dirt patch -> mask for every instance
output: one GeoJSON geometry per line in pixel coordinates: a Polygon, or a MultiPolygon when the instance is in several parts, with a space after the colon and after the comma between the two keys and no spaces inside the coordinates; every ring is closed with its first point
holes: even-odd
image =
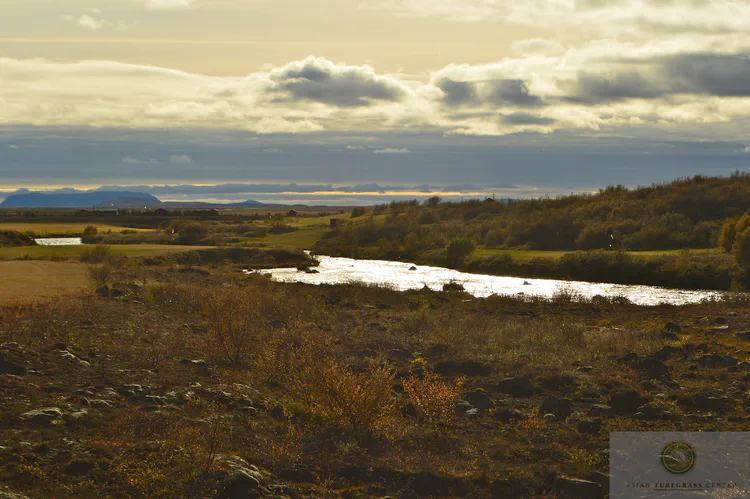
{"type": "Polygon", "coordinates": [[[29,302],[41,299],[54,297],[89,287],[87,272],[87,266],[83,264],[43,261],[9,261],[0,263],[0,304],[5,304],[13,302],[29,302]]]}

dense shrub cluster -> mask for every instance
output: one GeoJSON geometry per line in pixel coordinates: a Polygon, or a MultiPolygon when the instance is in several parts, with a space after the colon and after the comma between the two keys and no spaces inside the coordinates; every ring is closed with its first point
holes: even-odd
{"type": "Polygon", "coordinates": [[[503,202],[474,200],[460,203],[446,203],[435,197],[422,205],[415,201],[394,203],[377,207],[372,212],[386,217],[372,217],[367,223],[351,224],[331,232],[317,247],[322,252],[355,255],[368,252],[359,249],[365,247],[375,248],[379,257],[410,256],[433,250],[444,250],[456,238],[470,239],[479,247],[494,248],[517,248],[547,250],[579,250],[612,249],[643,250],[697,248],[706,248],[715,246],[725,222],[750,210],[750,175],[739,172],[728,178],[712,178],[700,176],[630,190],[622,186],[609,187],[596,193],[527,200],[510,200],[503,202]]]}

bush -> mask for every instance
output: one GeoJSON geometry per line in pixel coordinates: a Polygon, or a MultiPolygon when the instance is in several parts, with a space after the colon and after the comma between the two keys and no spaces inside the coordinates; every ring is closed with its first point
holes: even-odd
{"type": "Polygon", "coordinates": [[[436,428],[447,425],[455,419],[455,405],[460,396],[460,392],[465,382],[465,378],[459,378],[452,384],[444,382],[440,376],[430,371],[426,371],[422,377],[413,375],[403,381],[404,389],[415,408],[420,422],[428,424],[436,428]]]}
{"type": "Polygon", "coordinates": [[[99,264],[103,263],[109,259],[111,255],[111,247],[104,245],[97,244],[85,248],[81,254],[80,259],[83,262],[88,263],[99,264]]]}
{"type": "Polygon", "coordinates": [[[101,264],[97,265],[90,266],[88,270],[89,278],[94,282],[97,287],[107,286],[113,273],[113,267],[108,264],[101,264]]]}
{"type": "Polygon", "coordinates": [[[90,236],[98,234],[98,230],[95,226],[89,225],[87,226],[86,226],[83,232],[83,236],[90,236]]]}
{"type": "Polygon", "coordinates": [[[355,371],[336,362],[329,363],[319,361],[307,365],[304,374],[304,394],[315,412],[339,425],[348,427],[361,436],[369,433],[374,429],[386,430],[392,425],[396,412],[392,388],[394,380],[394,372],[387,367],[373,365],[363,371],[355,371]]]}
{"type": "Polygon", "coordinates": [[[211,346],[216,347],[223,358],[233,364],[241,364],[247,359],[258,335],[259,321],[253,315],[247,294],[238,288],[230,287],[212,289],[205,297],[205,313],[211,322],[210,327],[213,342],[211,346]]]}
{"type": "Polygon", "coordinates": [[[451,241],[446,250],[447,252],[447,261],[449,266],[458,267],[462,266],[467,258],[475,249],[475,244],[471,239],[463,238],[456,238],[451,241]]]}

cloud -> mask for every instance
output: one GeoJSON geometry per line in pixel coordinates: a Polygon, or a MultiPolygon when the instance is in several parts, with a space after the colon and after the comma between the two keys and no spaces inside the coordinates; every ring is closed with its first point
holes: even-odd
{"type": "Polygon", "coordinates": [[[400,100],[407,94],[406,88],[399,82],[393,78],[377,75],[370,66],[351,66],[337,65],[325,59],[310,56],[306,60],[291,63],[284,67],[271,73],[270,78],[274,85],[268,91],[278,95],[277,100],[281,102],[298,101],[309,101],[323,103],[339,107],[361,107],[370,106],[378,102],[392,102],[400,100]]]}
{"type": "Polygon", "coordinates": [[[354,151],[355,150],[362,150],[367,149],[363,146],[347,145],[346,148],[346,150],[354,151]]]}
{"type": "Polygon", "coordinates": [[[282,152],[282,149],[278,148],[269,148],[261,150],[261,152],[267,153],[271,153],[273,154],[282,152]]]}
{"type": "Polygon", "coordinates": [[[373,154],[410,154],[411,152],[409,149],[405,148],[386,148],[382,149],[377,149],[373,151],[373,154]]]}
{"type": "Polygon", "coordinates": [[[191,8],[196,2],[196,0],[146,0],[145,4],[147,8],[154,10],[161,10],[184,9],[191,8]]]}
{"type": "Polygon", "coordinates": [[[195,163],[195,162],[190,156],[186,155],[171,155],[170,158],[170,163],[174,165],[191,165],[195,163]]]}
{"type": "Polygon", "coordinates": [[[533,39],[529,39],[517,41],[512,44],[512,49],[517,53],[524,56],[533,55],[557,55],[565,52],[565,46],[560,41],[541,38],[535,38],[533,39]]]}
{"type": "Polygon", "coordinates": [[[122,157],[122,163],[130,165],[157,165],[161,163],[155,159],[141,160],[130,157],[122,157]]]}
{"type": "Polygon", "coordinates": [[[11,144],[6,147],[9,149],[19,149],[19,146],[12,144],[11,144]]]}
{"type": "Polygon", "coordinates": [[[501,115],[500,119],[501,123],[508,125],[553,125],[556,121],[555,119],[532,115],[525,113],[511,113],[513,114],[501,115]]]}
{"type": "Polygon", "coordinates": [[[750,146],[748,146],[744,148],[741,152],[746,153],[750,153],[750,146]]]}
{"type": "Polygon", "coordinates": [[[77,17],[72,15],[67,15],[63,16],[63,19],[69,22],[72,22],[83,28],[93,30],[98,30],[105,26],[109,24],[106,20],[99,18],[93,17],[87,14],[83,14],[77,17]]]}
{"type": "Polygon", "coordinates": [[[475,82],[469,81],[458,81],[448,78],[442,78],[436,82],[436,86],[443,92],[442,102],[450,107],[470,105],[492,104],[496,106],[504,106],[535,107],[543,104],[542,99],[530,92],[528,86],[522,79],[501,79],[475,82]]]}

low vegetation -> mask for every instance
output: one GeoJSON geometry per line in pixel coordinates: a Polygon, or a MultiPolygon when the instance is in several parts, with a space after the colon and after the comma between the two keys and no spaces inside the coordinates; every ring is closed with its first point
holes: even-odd
{"type": "Polygon", "coordinates": [[[89,291],[59,297],[45,304],[5,303],[0,306],[0,367],[4,379],[0,387],[0,465],[6,490],[32,497],[571,497],[571,483],[584,488],[588,497],[606,497],[609,431],[745,431],[748,421],[750,307],[744,297],[687,306],[636,307],[625,300],[585,299],[562,291],[551,299],[495,296],[477,300],[456,288],[446,292],[420,291],[400,292],[366,285],[322,286],[274,283],[263,277],[239,273],[234,251],[219,249],[183,254],[187,260],[119,258],[99,247],[102,262],[58,264],[91,269],[89,291]],[[92,292],[105,283],[108,293],[92,292]]]}
{"type": "Polygon", "coordinates": [[[37,244],[32,238],[25,234],[21,233],[17,231],[0,231],[0,247],[14,247],[33,246],[37,244]]]}

